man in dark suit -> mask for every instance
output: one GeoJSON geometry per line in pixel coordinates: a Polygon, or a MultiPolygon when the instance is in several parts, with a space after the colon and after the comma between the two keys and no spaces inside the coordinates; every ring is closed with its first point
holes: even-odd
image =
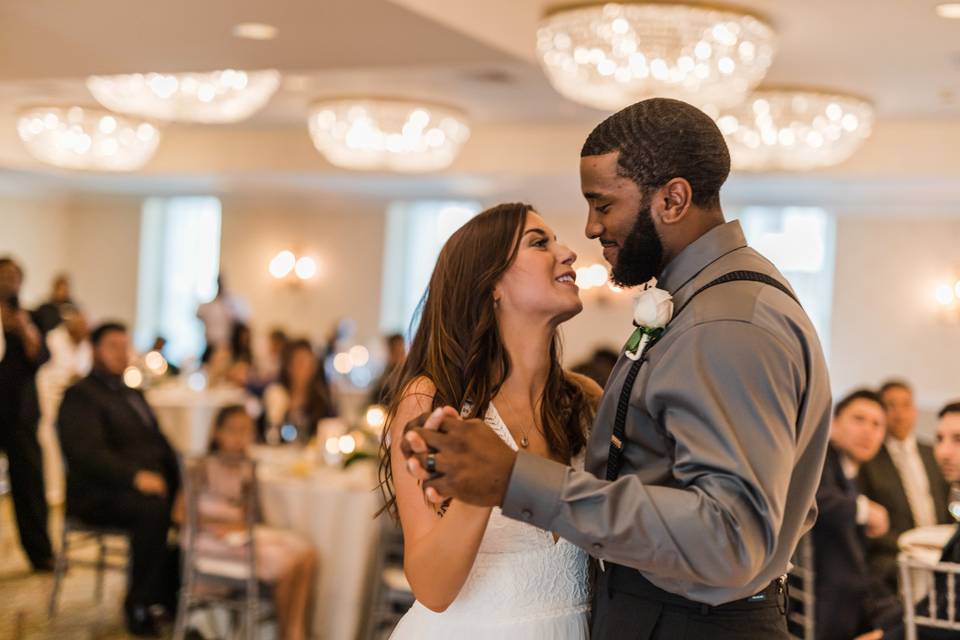
{"type": "Polygon", "coordinates": [[[889,527],[886,509],[859,493],[854,483],[858,466],[874,457],[881,446],[885,435],[884,408],[878,394],[862,389],[850,393],[836,405],[831,426],[831,436],[822,477],[817,493],[819,516],[812,531],[815,569],[816,623],[816,640],[847,640],[877,629],[884,629],[884,638],[897,637],[902,611],[895,595],[870,573],[865,557],[864,540],[884,535],[889,527]]]}
{"type": "Polygon", "coordinates": [[[60,410],[58,424],[62,447],[67,465],[67,514],[90,524],[120,527],[131,532],[132,568],[125,605],[128,629],[136,635],[156,635],[157,627],[151,609],[153,605],[163,605],[172,613],[175,601],[176,556],[167,544],[172,502],[179,483],[175,454],[160,430],[156,419],[140,391],[125,385],[122,376],[128,364],[129,340],[125,327],[117,323],[107,323],[95,329],[91,335],[94,351],[94,367],[92,373],[66,391],[60,410]]]}
{"type": "MultiPolygon", "coordinates": [[[[960,483],[960,402],[952,402],[944,407],[938,414],[939,421],[937,426],[936,443],[934,450],[936,460],[946,481],[953,484],[960,483]]],[[[957,612],[957,603],[953,602],[953,614],[950,613],[950,595],[947,586],[947,575],[938,572],[935,576],[937,600],[935,617],[955,621],[960,618],[957,612]]],[[[918,628],[918,637],[922,640],[957,640],[960,636],[960,631],[948,629],[941,629],[923,626],[918,628]]],[[[960,563],[960,527],[954,534],[944,547],[941,556],[941,562],[950,563],[960,563]]],[[[918,605],[918,613],[925,616],[930,614],[930,602],[928,597],[918,605]]],[[[958,586],[954,584],[954,593],[958,591],[958,586]]]]}
{"type": "Polygon", "coordinates": [[[890,589],[897,591],[897,540],[902,533],[913,528],[952,522],[947,509],[948,486],[938,467],[931,447],[917,442],[914,432],[917,416],[912,391],[905,382],[892,381],[883,385],[880,392],[886,410],[888,434],[885,443],[875,458],[860,468],[859,485],[862,493],[887,509],[890,517],[890,528],[886,535],[869,541],[867,547],[868,562],[874,574],[884,580],[890,589]]]}
{"type": "Polygon", "coordinates": [[[0,329],[6,347],[0,359],[0,449],[7,454],[12,494],[21,544],[34,570],[47,571],[52,568],[52,550],[47,529],[47,506],[45,494],[41,449],[37,437],[40,412],[36,382],[36,371],[49,357],[41,335],[30,316],[20,305],[19,294],[23,279],[23,271],[14,260],[0,257],[0,329]]]}

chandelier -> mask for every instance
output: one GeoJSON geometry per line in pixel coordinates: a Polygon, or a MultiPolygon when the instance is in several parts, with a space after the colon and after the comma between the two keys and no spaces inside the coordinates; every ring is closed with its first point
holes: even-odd
{"type": "Polygon", "coordinates": [[[448,167],[456,157],[462,145],[469,138],[470,130],[462,113],[450,108],[405,100],[363,98],[324,100],[313,105],[308,120],[309,130],[314,144],[330,163],[343,168],[365,170],[389,170],[401,172],[423,172],[439,170],[448,167]]]}
{"type": "Polygon", "coordinates": [[[227,69],[209,72],[168,74],[156,73],[104,76],[92,76],[87,79],[87,87],[97,101],[110,110],[128,114],[168,121],[208,123],[229,123],[244,120],[263,107],[280,85],[280,73],[274,70],[246,71],[227,69]]]}
{"type": "Polygon", "coordinates": [[[733,168],[750,171],[773,170],[806,170],[838,164],[851,156],[871,132],[873,121],[873,108],[867,101],[852,96],[829,92],[785,89],[763,89],[754,92],[742,105],[724,111],[716,122],[729,143],[733,168]]]}
{"type": "Polygon", "coordinates": [[[556,90],[571,100],[606,111],[618,110],[639,100],[656,96],[677,98],[697,105],[709,112],[737,103],[763,79],[772,62],[775,46],[775,35],[770,25],[755,17],[737,10],[682,4],[642,2],[573,7],[548,13],[538,31],[537,44],[542,65],[556,90]]]}
{"type": "Polygon", "coordinates": [[[19,113],[18,134],[28,151],[40,161],[60,168],[117,171],[130,171],[142,167],[154,154],[159,144],[160,134],[157,128],[148,122],[135,120],[97,108],[44,106],[26,109],[19,113]]]}

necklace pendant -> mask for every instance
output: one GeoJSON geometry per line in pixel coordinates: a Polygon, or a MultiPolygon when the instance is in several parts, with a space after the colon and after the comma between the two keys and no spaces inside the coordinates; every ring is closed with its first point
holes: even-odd
{"type": "Polygon", "coordinates": [[[526,448],[529,446],[529,442],[527,437],[525,436],[527,435],[523,435],[520,440],[520,444],[522,448],[526,448]]]}

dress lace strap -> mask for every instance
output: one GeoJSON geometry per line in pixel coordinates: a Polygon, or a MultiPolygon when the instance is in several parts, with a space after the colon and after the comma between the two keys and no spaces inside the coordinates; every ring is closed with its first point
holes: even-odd
{"type": "Polygon", "coordinates": [[[516,452],[518,447],[511,433],[493,403],[491,402],[485,415],[484,422],[509,446],[516,452]]]}

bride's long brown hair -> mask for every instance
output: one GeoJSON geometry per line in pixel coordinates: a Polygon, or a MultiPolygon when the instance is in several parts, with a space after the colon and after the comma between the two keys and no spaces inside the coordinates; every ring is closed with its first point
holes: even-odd
{"type": "MultiPolygon", "coordinates": [[[[494,304],[494,287],[517,257],[527,216],[533,209],[529,204],[511,203],[498,205],[479,214],[454,233],[441,250],[426,293],[419,307],[419,325],[404,364],[395,371],[389,383],[389,408],[382,440],[379,470],[380,486],[385,502],[384,510],[396,518],[397,513],[391,466],[389,430],[400,403],[414,379],[426,377],[436,388],[431,407],[451,406],[459,409],[469,402],[469,418],[482,417],[511,371],[511,361],[499,333],[494,304]]],[[[592,418],[592,406],[583,390],[565,374],[560,361],[561,348],[559,336],[555,334],[550,347],[550,366],[540,405],[541,424],[550,453],[559,459],[569,460],[585,447],[585,430],[592,418]]]]}

